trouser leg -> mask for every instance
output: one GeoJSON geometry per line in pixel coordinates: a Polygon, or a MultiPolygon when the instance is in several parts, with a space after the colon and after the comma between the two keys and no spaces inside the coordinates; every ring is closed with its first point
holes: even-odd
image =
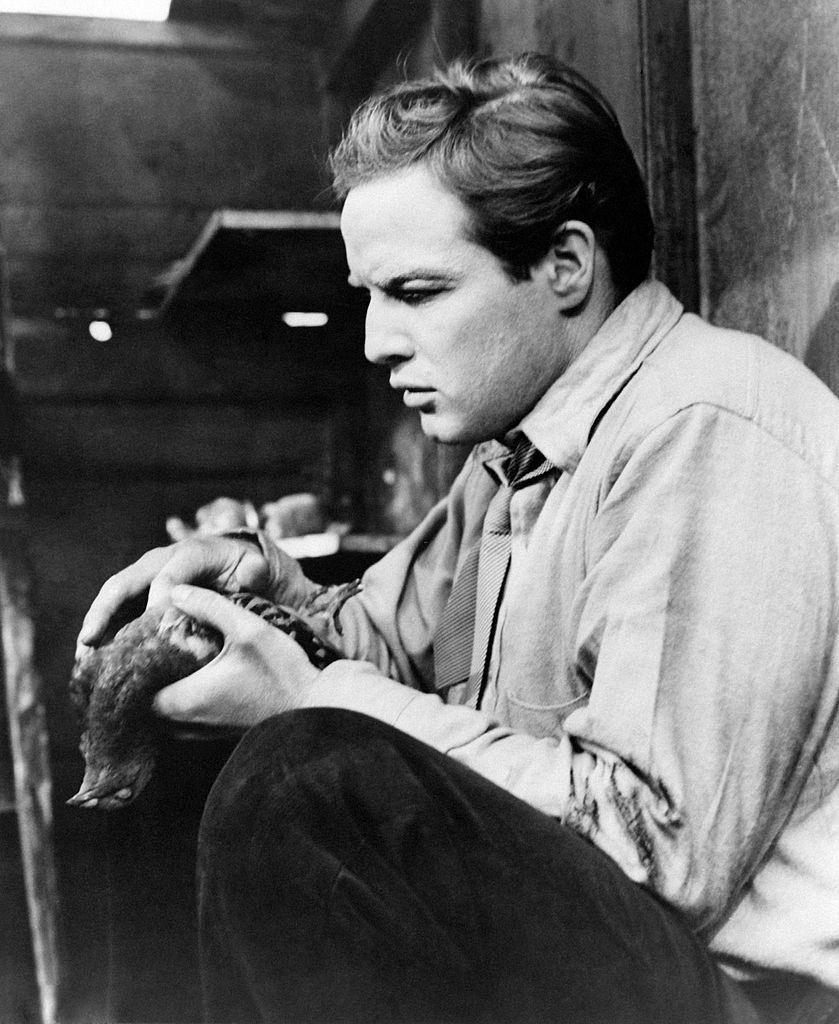
{"type": "Polygon", "coordinates": [[[570,1022],[574,1024],[651,1024],[728,1021],[725,985],[719,972],[679,917],[629,880],[609,858],[550,817],[543,815],[452,759],[371,718],[334,709],[314,709],[278,716],[248,733],[221,774],[207,802],[199,844],[199,908],[204,988],[208,1020],[375,1024],[380,1022],[570,1022]]]}

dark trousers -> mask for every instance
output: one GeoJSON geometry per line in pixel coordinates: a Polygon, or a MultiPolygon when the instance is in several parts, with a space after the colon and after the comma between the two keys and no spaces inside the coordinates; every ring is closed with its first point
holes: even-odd
{"type": "Polygon", "coordinates": [[[607,856],[566,828],[445,755],[372,718],[335,709],[312,709],[281,715],[248,732],[211,791],[202,823],[198,863],[199,920],[206,1017],[210,1021],[334,1024],[430,1024],[434,1022],[596,1024],[746,1024],[756,1019],[748,1003],[722,975],[678,915],[628,879],[607,856]]]}

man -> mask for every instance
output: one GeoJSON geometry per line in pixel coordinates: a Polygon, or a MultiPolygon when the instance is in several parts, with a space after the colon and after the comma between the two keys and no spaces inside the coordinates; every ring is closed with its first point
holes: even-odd
{"type": "Polygon", "coordinates": [[[290,640],[212,591],[245,587],[299,608],[314,591],[297,565],[256,534],[155,549],[105,584],[79,638],[95,644],[121,601],[149,587],[149,603],[171,602],[224,632],[226,647],[213,663],[158,695],[158,712],[174,720],[251,726],[208,798],[199,847],[199,896],[205,992],[210,1020],[663,1022],[786,1020],[831,1002],[839,981],[839,670],[835,658],[839,545],[839,402],[796,361],[756,338],[710,327],[690,314],[648,274],[653,229],[640,177],[613,113],[590,84],[544,57],[454,66],[434,80],[401,85],[362,106],[333,157],[351,283],[370,292],[365,354],[384,366],[431,438],[476,445],[447,499],[365,576],[363,592],[345,602],[331,637],[347,657],[318,673],[290,640]]]}

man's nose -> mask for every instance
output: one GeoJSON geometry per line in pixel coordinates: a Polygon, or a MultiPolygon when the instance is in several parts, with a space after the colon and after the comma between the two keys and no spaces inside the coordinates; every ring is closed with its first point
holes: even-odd
{"type": "Polygon", "coordinates": [[[412,353],[412,346],[408,332],[400,320],[398,307],[394,304],[382,300],[374,295],[370,298],[365,321],[365,356],[368,361],[377,364],[389,364],[407,359],[412,353]]]}

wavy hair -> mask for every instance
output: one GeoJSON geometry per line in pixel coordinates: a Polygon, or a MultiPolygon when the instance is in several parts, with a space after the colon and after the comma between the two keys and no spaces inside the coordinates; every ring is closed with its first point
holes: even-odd
{"type": "Polygon", "coordinates": [[[572,68],[541,54],[527,53],[512,58],[457,61],[428,78],[404,82],[366,100],[355,112],[342,139],[330,155],[334,191],[341,201],[354,186],[423,161],[442,185],[460,199],[471,214],[471,239],[495,254],[514,278],[522,279],[549,250],[558,228],[572,218],[588,224],[607,256],[615,288],[621,299],[648,275],[655,232],[643,181],[614,111],[597,89],[572,68]]]}

